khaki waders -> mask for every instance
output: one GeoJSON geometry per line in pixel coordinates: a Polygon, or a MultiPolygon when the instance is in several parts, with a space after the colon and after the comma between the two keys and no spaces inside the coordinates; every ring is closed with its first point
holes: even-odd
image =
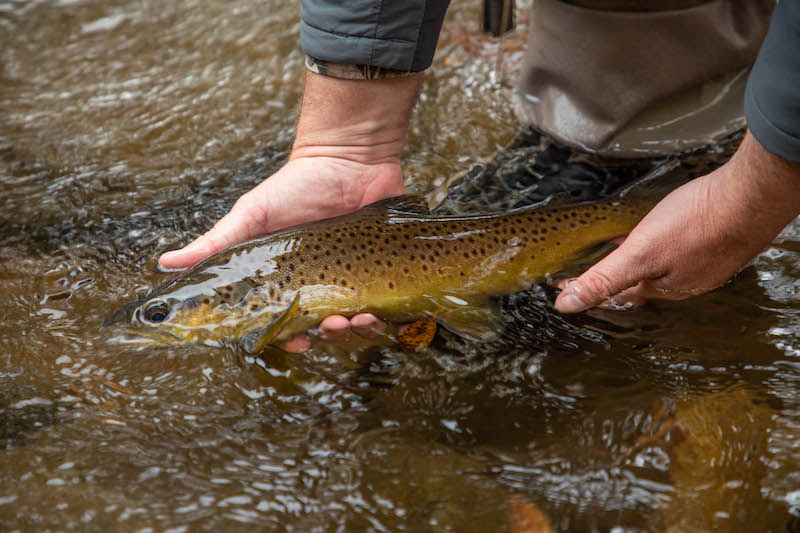
{"type": "Polygon", "coordinates": [[[744,126],[743,98],[746,79],[767,30],[775,0],[642,0],[533,0],[527,56],[521,79],[519,110],[523,122],[567,145],[603,155],[618,157],[642,157],[681,151],[711,142],[744,126]]]}

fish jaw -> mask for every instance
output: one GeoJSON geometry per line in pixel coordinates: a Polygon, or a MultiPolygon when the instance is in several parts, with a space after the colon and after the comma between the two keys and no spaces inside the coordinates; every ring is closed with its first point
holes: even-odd
{"type": "Polygon", "coordinates": [[[184,338],[171,332],[162,327],[150,327],[141,323],[137,316],[139,308],[150,299],[149,295],[137,298],[122,307],[105,318],[101,324],[101,328],[116,330],[131,337],[123,341],[152,346],[186,345],[190,342],[184,338]]]}

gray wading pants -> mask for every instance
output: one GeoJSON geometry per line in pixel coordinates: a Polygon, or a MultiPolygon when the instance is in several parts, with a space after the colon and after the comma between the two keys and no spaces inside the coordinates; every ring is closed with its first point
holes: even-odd
{"type": "Polygon", "coordinates": [[[519,113],[525,123],[565,144],[602,155],[617,157],[640,157],[677,152],[711,142],[744,126],[743,102],[746,79],[766,33],[776,0],[533,0],[527,56],[521,79],[519,113]]]}

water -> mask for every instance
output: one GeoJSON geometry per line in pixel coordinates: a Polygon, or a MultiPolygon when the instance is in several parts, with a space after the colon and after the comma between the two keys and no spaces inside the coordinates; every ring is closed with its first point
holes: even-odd
{"type": "MultiPolygon", "coordinates": [[[[111,343],[98,323],[118,305],[162,280],[155,258],[206,230],[240,195],[281,165],[290,148],[303,71],[297,43],[298,6],[290,3],[202,2],[4,1],[0,9],[0,323],[0,530],[192,531],[196,530],[357,531],[509,531],[509,499],[519,495],[542,508],[558,531],[784,531],[800,512],[799,394],[800,390],[800,224],[789,225],[778,242],[725,288],[687,302],[654,304],[633,312],[596,311],[565,318],[551,310],[552,292],[544,287],[503,301],[507,334],[491,346],[474,346],[444,333],[426,350],[411,354],[385,348],[356,354],[347,347],[318,346],[306,355],[247,359],[228,350],[198,346],[175,349],[146,349],[111,343]]],[[[511,140],[517,130],[508,106],[523,29],[504,42],[503,71],[497,73],[496,44],[474,35],[480,6],[469,2],[451,7],[434,71],[428,76],[410,133],[405,170],[410,185],[428,192],[511,140]]],[[[456,188],[463,201],[443,208],[499,206],[531,199],[530,191],[500,174],[481,202],[468,203],[483,175],[456,188]]]]}

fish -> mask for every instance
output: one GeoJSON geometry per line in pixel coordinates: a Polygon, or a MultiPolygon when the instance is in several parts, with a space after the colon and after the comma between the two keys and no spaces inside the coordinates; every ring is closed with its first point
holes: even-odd
{"type": "Polygon", "coordinates": [[[603,201],[568,204],[562,200],[505,213],[464,216],[437,216],[430,213],[422,196],[406,195],[376,202],[350,214],[300,225],[225,249],[156,288],[151,293],[122,307],[103,321],[103,326],[119,328],[151,344],[171,345],[204,344],[215,346],[236,345],[253,354],[315,327],[327,316],[369,313],[391,323],[406,323],[431,315],[444,328],[478,343],[493,339],[502,329],[502,318],[493,298],[524,290],[588,258],[611,239],[628,234],[661,198],[675,187],[656,184],[657,177],[649,176],[603,201]]]}

